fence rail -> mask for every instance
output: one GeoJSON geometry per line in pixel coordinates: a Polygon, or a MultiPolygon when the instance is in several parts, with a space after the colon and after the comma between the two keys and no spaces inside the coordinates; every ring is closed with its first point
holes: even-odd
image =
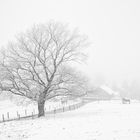
{"type": "MultiPolygon", "coordinates": [[[[38,114],[38,113],[35,112],[35,109],[32,110],[32,113],[31,111],[29,115],[27,108],[26,110],[25,108],[24,113],[25,114],[19,114],[21,113],[17,111],[16,113],[16,117],[11,117],[9,112],[5,113],[7,114],[2,114],[1,117],[0,123],[11,121],[18,120],[29,119],[27,118],[32,119],[37,118],[38,114]]],[[[52,109],[53,110],[47,110],[45,107],[45,115],[52,114],[60,113],[68,111],[77,109],[85,104],[83,101],[75,104],[72,104],[65,106],[60,107],[52,109]]]]}

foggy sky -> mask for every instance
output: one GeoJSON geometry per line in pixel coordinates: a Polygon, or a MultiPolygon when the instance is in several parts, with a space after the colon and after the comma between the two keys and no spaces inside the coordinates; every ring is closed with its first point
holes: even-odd
{"type": "Polygon", "coordinates": [[[69,23],[71,27],[78,27],[81,32],[87,34],[89,38],[92,43],[91,47],[89,51],[89,59],[86,65],[81,67],[83,71],[90,75],[91,79],[95,79],[95,75],[100,75],[104,77],[110,81],[116,81],[129,80],[137,78],[140,78],[140,20],[140,0],[76,0],[0,0],[0,47],[4,46],[9,40],[13,40],[14,36],[18,33],[24,31],[29,28],[36,23],[44,23],[50,20],[54,20],[59,21],[65,23],[69,23]]]}

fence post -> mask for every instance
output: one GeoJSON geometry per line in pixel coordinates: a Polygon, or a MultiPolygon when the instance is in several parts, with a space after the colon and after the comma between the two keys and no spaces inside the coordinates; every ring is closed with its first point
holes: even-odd
{"type": "Polygon", "coordinates": [[[3,123],[5,121],[4,114],[2,114],[3,123]]]}
{"type": "Polygon", "coordinates": [[[18,114],[19,119],[20,121],[20,114],[18,114]]]}
{"type": "Polygon", "coordinates": [[[17,110],[17,118],[20,119],[20,115],[17,110]]]}
{"type": "Polygon", "coordinates": [[[19,117],[18,114],[19,115],[17,110],[17,118],[19,117]]]}
{"type": "Polygon", "coordinates": [[[7,112],[7,117],[9,121],[9,112],[7,112]]]}
{"type": "Polygon", "coordinates": [[[54,108],[54,120],[55,118],[56,108],[54,108]]]}
{"type": "Polygon", "coordinates": [[[27,115],[27,110],[25,110],[25,118],[27,115]]]}
{"type": "Polygon", "coordinates": [[[63,113],[65,110],[64,105],[63,107],[63,113]]]}
{"type": "Polygon", "coordinates": [[[54,115],[56,112],[56,108],[54,108],[54,115]]]}
{"type": "Polygon", "coordinates": [[[32,120],[33,118],[34,113],[32,111],[32,120]]]}

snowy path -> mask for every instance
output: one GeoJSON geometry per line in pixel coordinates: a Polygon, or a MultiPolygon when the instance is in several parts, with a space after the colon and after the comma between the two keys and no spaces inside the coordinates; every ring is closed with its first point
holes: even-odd
{"type": "Polygon", "coordinates": [[[126,104],[122,104],[118,102],[100,102],[99,104],[97,103],[91,103],[86,105],[81,108],[72,111],[49,116],[45,118],[43,118],[32,120],[18,121],[12,122],[8,122],[4,124],[0,124],[0,140],[56,140],[110,140],[140,140],[140,103],[126,104]]]}

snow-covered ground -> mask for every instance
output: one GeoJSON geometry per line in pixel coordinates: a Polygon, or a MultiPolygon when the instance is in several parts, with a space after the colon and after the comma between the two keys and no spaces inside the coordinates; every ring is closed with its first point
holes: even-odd
{"type": "Polygon", "coordinates": [[[140,140],[140,103],[123,104],[119,101],[102,101],[100,102],[95,102],[87,104],[79,109],[63,113],[49,115],[44,118],[42,118],[31,120],[24,120],[16,121],[1,123],[0,126],[0,140],[56,140],[140,140]]]}

